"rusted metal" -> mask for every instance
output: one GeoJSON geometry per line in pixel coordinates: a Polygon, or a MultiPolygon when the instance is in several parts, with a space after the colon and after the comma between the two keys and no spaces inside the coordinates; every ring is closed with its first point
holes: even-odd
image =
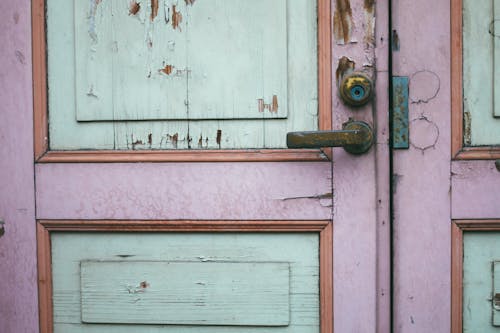
{"type": "Polygon", "coordinates": [[[373,135],[373,131],[367,123],[360,121],[353,121],[351,120],[344,124],[342,130],[328,131],[317,131],[291,132],[287,134],[287,144],[288,148],[312,148],[335,147],[342,147],[348,152],[354,154],[361,154],[367,152],[373,144],[374,137],[373,135]]]}
{"type": "Polygon", "coordinates": [[[333,24],[334,37],[337,43],[338,44],[342,44],[349,43],[351,39],[352,27],[353,27],[352,12],[350,4],[350,0],[336,0],[336,6],[334,15],[333,24]]]}
{"type": "Polygon", "coordinates": [[[339,92],[342,99],[347,105],[357,107],[362,106],[366,104],[372,99],[373,93],[373,85],[372,81],[366,74],[359,72],[354,72],[347,75],[344,75],[341,81],[339,88],[339,92]]]}
{"type": "Polygon", "coordinates": [[[409,120],[408,116],[409,106],[409,77],[392,77],[392,97],[393,101],[392,110],[392,141],[394,149],[409,149],[409,120]]]}

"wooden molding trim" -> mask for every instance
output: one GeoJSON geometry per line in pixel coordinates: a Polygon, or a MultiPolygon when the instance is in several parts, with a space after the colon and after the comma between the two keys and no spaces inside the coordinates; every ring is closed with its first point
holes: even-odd
{"type": "Polygon", "coordinates": [[[456,220],[452,221],[451,230],[451,333],[463,333],[463,319],[462,315],[463,309],[463,231],[500,231],[500,219],[475,220],[469,219],[471,220],[456,220]]]}
{"type": "Polygon", "coordinates": [[[464,147],[463,136],[463,56],[462,52],[463,48],[462,19],[463,19],[462,8],[462,0],[451,0],[451,86],[451,131],[452,135],[451,148],[451,155],[454,160],[469,160],[496,159],[500,159],[500,147],[490,146],[492,147],[464,147]]]}
{"type": "MultiPolygon", "coordinates": [[[[49,151],[47,91],[46,33],[45,28],[45,0],[32,0],[32,36],[33,58],[33,80],[34,132],[34,153],[35,161],[42,163],[79,163],[143,162],[247,162],[298,161],[326,161],[331,160],[331,148],[309,150],[281,149],[215,150],[178,150],[111,151],[49,151]]],[[[318,64],[319,130],[328,130],[332,129],[332,75],[331,52],[331,4],[329,0],[318,0],[318,64]]]]}
{"type": "Polygon", "coordinates": [[[128,220],[100,220],[96,221],[82,220],[39,220],[37,224],[38,274],[40,329],[40,333],[53,333],[53,318],[51,268],[51,243],[50,238],[51,232],[75,231],[80,232],[314,232],[319,233],[320,287],[320,333],[332,333],[333,329],[333,236],[332,222],[328,220],[282,221],[275,220],[265,221],[208,221],[188,220],[156,221],[142,220],[138,221],[128,220]]]}
{"type": "Polygon", "coordinates": [[[42,163],[107,163],[130,162],[261,162],[284,161],[328,161],[328,157],[320,150],[278,149],[265,149],[261,150],[222,150],[218,151],[214,150],[184,151],[162,151],[158,150],[138,151],[49,151],[40,156],[37,162],[42,163]]]}

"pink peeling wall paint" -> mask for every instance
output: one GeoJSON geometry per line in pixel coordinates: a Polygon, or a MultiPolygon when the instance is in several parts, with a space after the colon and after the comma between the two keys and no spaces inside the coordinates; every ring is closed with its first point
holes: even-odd
{"type": "Polygon", "coordinates": [[[0,57],[2,64],[0,71],[0,168],[1,172],[0,183],[0,218],[5,221],[5,234],[0,239],[0,333],[33,333],[38,331],[36,251],[35,214],[33,172],[33,147],[31,53],[31,22],[30,0],[1,0],[0,6],[0,57]]]}
{"type": "Polygon", "coordinates": [[[331,163],[318,163],[185,163],[163,164],[63,164],[37,165],[36,171],[37,189],[37,218],[42,219],[300,219],[330,219],[332,198],[331,189],[331,163]]]}
{"type": "Polygon", "coordinates": [[[399,36],[400,50],[393,53],[393,76],[410,76],[410,149],[394,152],[394,266],[394,330],[399,333],[414,332],[450,332],[450,148],[450,1],[416,0],[393,1],[393,28],[399,36]]]}

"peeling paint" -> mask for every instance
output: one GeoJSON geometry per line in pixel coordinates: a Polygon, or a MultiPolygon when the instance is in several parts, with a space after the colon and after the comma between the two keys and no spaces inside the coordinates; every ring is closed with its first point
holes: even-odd
{"type": "Polygon", "coordinates": [[[257,99],[258,103],[258,110],[261,114],[262,113],[266,110],[267,110],[272,113],[277,113],[279,108],[278,97],[277,95],[273,95],[272,100],[272,102],[268,104],[266,103],[265,102],[263,98],[257,99]]]}
{"type": "Polygon", "coordinates": [[[216,138],[216,142],[220,149],[221,147],[222,131],[223,130],[218,129],[220,130],[217,130],[216,138]]]}
{"type": "Polygon", "coordinates": [[[135,1],[131,2],[129,10],[129,15],[136,15],[140,10],[140,4],[135,1]]]}
{"type": "Polygon", "coordinates": [[[198,141],[198,148],[202,148],[203,146],[203,137],[201,134],[198,141]]]}
{"type": "Polygon", "coordinates": [[[186,5],[193,5],[196,0],[185,0],[186,5]]]}
{"type": "Polygon", "coordinates": [[[336,71],[336,78],[338,84],[342,80],[343,76],[353,71],[355,67],[355,62],[345,56],[343,56],[343,57],[339,59],[339,62],[336,71]]]}
{"type": "Polygon", "coordinates": [[[181,27],[179,26],[182,21],[183,18],[181,13],[176,10],[176,5],[173,5],[172,8],[172,26],[174,30],[178,28],[179,28],[180,31],[182,31],[181,27]]]}
{"type": "Polygon", "coordinates": [[[364,40],[366,47],[375,46],[375,17],[374,13],[375,5],[375,0],[364,0],[365,17],[365,21],[364,25],[365,29],[364,40]]]}
{"type": "Polygon", "coordinates": [[[465,111],[464,114],[464,118],[463,131],[464,131],[463,135],[464,145],[469,146],[473,145],[472,144],[471,131],[472,119],[471,115],[469,111],[465,111]]]}
{"type": "Polygon", "coordinates": [[[152,133],[149,133],[148,136],[148,143],[151,148],[153,141],[152,137],[152,133]]]}
{"type": "Polygon", "coordinates": [[[98,39],[97,34],[95,28],[95,20],[97,12],[98,5],[101,3],[101,0],[89,0],[90,7],[89,10],[88,15],[87,17],[89,26],[88,28],[88,32],[94,44],[97,43],[98,39]]]}
{"type": "Polygon", "coordinates": [[[173,134],[175,135],[167,135],[168,138],[171,142],[174,148],[177,148],[178,144],[178,133],[173,134]]]}
{"type": "Polygon", "coordinates": [[[175,67],[171,65],[167,65],[162,69],[159,71],[162,72],[167,75],[170,75],[175,67]]]}
{"type": "Polygon", "coordinates": [[[154,21],[158,14],[159,5],[158,4],[158,0],[151,0],[151,15],[150,17],[151,21],[154,21]]]}
{"type": "Polygon", "coordinates": [[[333,26],[334,38],[336,42],[340,45],[345,44],[351,42],[351,38],[352,30],[354,26],[352,18],[352,12],[350,4],[350,0],[336,0],[336,6],[333,21],[333,26]]]}

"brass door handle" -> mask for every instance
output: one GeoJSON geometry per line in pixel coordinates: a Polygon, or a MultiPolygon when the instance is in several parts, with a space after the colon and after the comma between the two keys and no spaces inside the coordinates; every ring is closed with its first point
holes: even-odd
{"type": "Polygon", "coordinates": [[[362,154],[368,151],[373,144],[374,140],[373,130],[369,124],[361,121],[350,121],[342,125],[343,126],[342,130],[326,131],[317,131],[291,132],[287,133],[287,144],[288,148],[311,148],[334,147],[342,147],[348,152],[352,154],[362,154]]]}

